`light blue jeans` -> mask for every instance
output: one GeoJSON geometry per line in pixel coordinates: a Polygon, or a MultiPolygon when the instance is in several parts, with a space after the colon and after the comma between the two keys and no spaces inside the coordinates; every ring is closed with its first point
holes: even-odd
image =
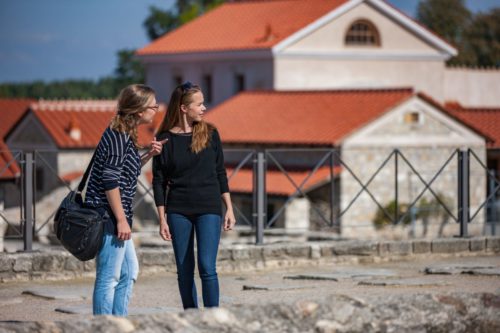
{"type": "Polygon", "coordinates": [[[137,278],[139,268],[133,240],[122,241],[112,234],[106,233],[103,240],[103,244],[96,258],[96,277],[93,295],[93,315],[107,315],[126,316],[128,313],[128,306],[134,284],[137,278]]]}

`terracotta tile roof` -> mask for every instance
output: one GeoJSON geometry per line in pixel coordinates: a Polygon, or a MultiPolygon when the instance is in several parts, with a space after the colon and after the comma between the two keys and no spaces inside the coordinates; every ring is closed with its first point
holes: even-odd
{"type": "MultiPolygon", "coordinates": [[[[266,175],[266,193],[274,195],[289,196],[296,192],[296,188],[290,181],[285,174],[280,171],[274,170],[267,170],[266,175]]],[[[251,193],[253,188],[252,175],[252,170],[245,169],[241,169],[233,176],[232,174],[234,170],[227,168],[227,172],[229,180],[229,186],[231,193],[251,193]]],[[[302,192],[306,192],[317,186],[324,184],[330,180],[330,167],[321,167],[315,172],[301,188],[302,192]]],[[[300,186],[303,181],[308,177],[312,170],[308,170],[306,171],[288,171],[288,176],[293,179],[296,185],[300,186]]],[[[335,167],[333,171],[334,173],[334,177],[340,173],[340,167],[335,167]]]]}
{"type": "Polygon", "coordinates": [[[273,0],[271,1],[247,1],[226,3],[210,11],[204,15],[159,38],[136,53],[140,55],[185,53],[190,52],[200,52],[223,51],[257,49],[269,49],[301,29],[348,1],[349,0],[273,0]]]}
{"type": "MultiPolygon", "coordinates": [[[[32,106],[33,112],[54,140],[58,148],[95,148],[104,130],[116,112],[116,101],[107,100],[109,101],[46,101],[40,102],[32,106]],[[81,138],[78,140],[71,137],[70,132],[71,127],[81,130],[81,138]]],[[[139,143],[145,145],[150,142],[156,129],[163,118],[165,107],[162,104],[160,110],[154,119],[153,124],[139,127],[139,143]]]]}
{"type": "MultiPolygon", "coordinates": [[[[289,196],[295,193],[296,189],[287,177],[281,171],[271,170],[267,170],[266,177],[266,193],[274,195],[285,196],[289,196]]],[[[252,193],[253,187],[252,172],[254,171],[247,169],[240,169],[237,173],[233,175],[234,169],[230,168],[226,169],[228,175],[230,192],[233,193],[252,193]]],[[[304,193],[317,186],[324,184],[330,180],[330,167],[321,167],[311,176],[301,189],[304,193]]],[[[312,170],[305,171],[288,171],[288,174],[292,179],[298,187],[309,175],[312,170]]],[[[147,180],[151,183],[152,181],[152,171],[147,171],[145,174],[147,180]]],[[[340,174],[341,168],[336,166],[333,171],[334,173],[334,177],[340,174]]]]}
{"type": "Polygon", "coordinates": [[[336,146],[347,135],[378,117],[413,96],[413,91],[409,89],[385,89],[380,90],[345,90],[323,91],[272,91],[244,92],[220,104],[206,115],[206,120],[217,126],[224,143],[283,144],[290,144],[336,146]]]}
{"type": "Polygon", "coordinates": [[[465,107],[456,102],[447,102],[445,105],[446,109],[464,123],[474,128],[478,131],[487,135],[490,139],[487,144],[488,148],[500,149],[500,108],[485,108],[475,107],[473,108],[465,107]]]}
{"type": "Polygon", "coordinates": [[[9,132],[17,123],[26,112],[28,111],[29,107],[35,100],[29,99],[0,99],[0,176],[0,180],[14,179],[20,175],[20,169],[11,152],[3,140],[9,132]]]}
{"type": "Polygon", "coordinates": [[[29,99],[0,99],[0,139],[4,139],[8,133],[25,113],[27,111],[31,104],[35,102],[35,100],[29,99]]]}
{"type": "Polygon", "coordinates": [[[14,179],[20,176],[20,170],[19,166],[10,150],[8,148],[4,141],[0,138],[0,180],[9,180],[14,179]]]}

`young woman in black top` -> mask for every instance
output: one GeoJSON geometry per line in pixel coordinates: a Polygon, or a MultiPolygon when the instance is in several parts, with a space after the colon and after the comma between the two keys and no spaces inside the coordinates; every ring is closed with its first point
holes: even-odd
{"type": "Polygon", "coordinates": [[[169,104],[167,113],[157,135],[158,140],[168,139],[161,154],[153,158],[153,189],[160,222],[160,235],[165,240],[172,240],[177,268],[179,290],[184,308],[197,308],[197,294],[194,279],[194,236],[196,235],[198,263],[198,268],[202,282],[203,303],[205,307],[215,307],[219,305],[219,287],[216,269],[216,260],[222,223],[225,231],[233,229],[235,220],[229,192],[222,147],[218,132],[214,126],[203,121],[203,115],[206,110],[201,88],[188,82],[178,86],[173,92],[169,104]],[[222,213],[221,197],[227,209],[223,221],[222,213]]]}

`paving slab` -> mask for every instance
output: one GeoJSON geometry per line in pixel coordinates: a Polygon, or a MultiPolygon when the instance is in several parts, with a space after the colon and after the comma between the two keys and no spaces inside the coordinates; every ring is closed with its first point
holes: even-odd
{"type": "Polygon", "coordinates": [[[16,304],[18,304],[22,303],[23,299],[18,297],[14,297],[16,298],[4,299],[0,300],[0,307],[5,306],[16,304]]]}
{"type": "Polygon", "coordinates": [[[36,297],[38,297],[49,300],[84,300],[88,298],[88,293],[79,294],[75,293],[70,290],[54,289],[49,289],[46,288],[42,289],[29,289],[22,292],[23,295],[30,295],[36,297]]]}
{"type": "Polygon", "coordinates": [[[296,290],[301,289],[312,288],[311,286],[297,285],[290,286],[276,285],[243,285],[242,290],[254,290],[275,291],[279,291],[296,290]]]}
{"type": "Polygon", "coordinates": [[[488,275],[499,275],[500,267],[498,267],[487,265],[482,266],[480,265],[434,265],[432,266],[425,267],[424,272],[426,274],[442,274],[446,275],[463,274],[467,274],[488,275]]]}
{"type": "Polygon", "coordinates": [[[427,281],[426,280],[417,278],[418,279],[395,279],[373,280],[365,280],[358,282],[358,285],[374,286],[393,287],[418,287],[443,286],[447,286],[450,284],[445,282],[427,281]]]}
{"type": "Polygon", "coordinates": [[[398,273],[394,271],[385,269],[368,269],[364,270],[360,269],[355,269],[351,270],[338,271],[333,273],[316,273],[293,275],[288,275],[284,276],[284,279],[303,280],[323,280],[338,281],[341,279],[355,279],[371,277],[398,277],[398,273]]]}

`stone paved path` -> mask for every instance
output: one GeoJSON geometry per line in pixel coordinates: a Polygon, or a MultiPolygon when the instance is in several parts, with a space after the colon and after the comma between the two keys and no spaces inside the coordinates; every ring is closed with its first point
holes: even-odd
{"type": "MultiPolygon", "coordinates": [[[[330,265],[284,268],[242,273],[220,274],[221,306],[230,307],[235,304],[257,304],[319,299],[332,294],[344,294],[355,297],[374,296],[383,296],[389,294],[415,293],[470,292],[491,292],[500,293],[500,256],[424,259],[374,264],[352,265],[330,265]]],[[[65,320],[75,318],[84,318],[91,315],[92,279],[81,279],[65,281],[12,282],[0,284],[0,321],[65,320]]],[[[130,307],[130,316],[136,316],[146,314],[181,311],[176,279],[174,274],[166,272],[152,276],[140,277],[136,285],[130,307]]]]}

